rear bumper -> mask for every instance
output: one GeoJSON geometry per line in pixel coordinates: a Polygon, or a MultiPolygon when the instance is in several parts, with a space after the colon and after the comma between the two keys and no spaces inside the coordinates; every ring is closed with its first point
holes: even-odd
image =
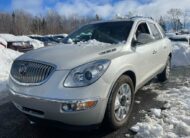
{"type": "Polygon", "coordinates": [[[17,108],[22,112],[28,115],[39,118],[43,120],[49,120],[63,123],[64,124],[78,126],[86,126],[100,124],[103,120],[106,107],[107,103],[107,100],[103,99],[97,99],[98,101],[95,107],[86,110],[73,112],[63,112],[61,109],[62,103],[67,100],[57,99],[48,99],[20,94],[10,89],[10,96],[12,101],[17,108]]]}

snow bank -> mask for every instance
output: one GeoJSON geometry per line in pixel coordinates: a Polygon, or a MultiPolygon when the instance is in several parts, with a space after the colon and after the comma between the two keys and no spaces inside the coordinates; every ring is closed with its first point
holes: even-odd
{"type": "Polygon", "coordinates": [[[10,70],[13,60],[19,56],[20,55],[22,54],[16,51],[12,51],[14,50],[4,48],[0,48],[0,92],[6,89],[6,84],[9,74],[10,70]]]}
{"type": "Polygon", "coordinates": [[[4,40],[8,42],[15,41],[16,40],[16,36],[11,34],[0,34],[0,37],[4,39],[4,40]]]}
{"type": "Polygon", "coordinates": [[[173,50],[172,54],[173,52],[172,61],[172,66],[186,66],[190,65],[190,47],[187,43],[179,42],[173,42],[173,50]]]}
{"type": "Polygon", "coordinates": [[[186,137],[190,137],[190,88],[186,86],[181,86],[183,87],[169,89],[169,90],[162,91],[158,90],[153,90],[156,88],[151,88],[154,92],[158,93],[158,95],[157,100],[161,101],[166,102],[163,109],[152,109],[150,110],[151,112],[147,114],[144,121],[140,123],[138,123],[130,129],[133,131],[137,133],[134,137],[145,138],[143,137],[150,138],[171,138],[186,137]]]}

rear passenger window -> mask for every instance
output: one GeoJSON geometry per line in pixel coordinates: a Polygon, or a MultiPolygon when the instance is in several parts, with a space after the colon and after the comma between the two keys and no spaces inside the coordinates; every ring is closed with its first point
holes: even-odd
{"type": "Polygon", "coordinates": [[[155,39],[156,40],[158,40],[162,38],[161,34],[155,24],[151,23],[149,23],[150,28],[155,39]]]}
{"type": "Polygon", "coordinates": [[[159,25],[158,26],[164,38],[165,36],[166,38],[166,34],[163,28],[159,25]]]}

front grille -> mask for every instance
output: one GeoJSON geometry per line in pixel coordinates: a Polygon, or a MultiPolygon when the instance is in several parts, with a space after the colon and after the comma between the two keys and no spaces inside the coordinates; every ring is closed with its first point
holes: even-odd
{"type": "Polygon", "coordinates": [[[36,84],[44,82],[51,74],[55,69],[55,67],[51,65],[49,65],[42,63],[30,61],[25,61],[15,60],[13,64],[11,70],[11,76],[17,81],[21,83],[36,84]]]}

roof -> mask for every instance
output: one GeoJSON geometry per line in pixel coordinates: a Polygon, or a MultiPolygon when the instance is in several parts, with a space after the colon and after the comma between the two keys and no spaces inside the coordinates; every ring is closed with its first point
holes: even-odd
{"type": "Polygon", "coordinates": [[[95,21],[89,24],[101,23],[114,22],[128,21],[135,21],[133,22],[138,21],[136,22],[141,21],[145,21],[154,22],[154,20],[150,17],[136,16],[128,18],[118,18],[110,20],[102,21],[95,21]]]}

